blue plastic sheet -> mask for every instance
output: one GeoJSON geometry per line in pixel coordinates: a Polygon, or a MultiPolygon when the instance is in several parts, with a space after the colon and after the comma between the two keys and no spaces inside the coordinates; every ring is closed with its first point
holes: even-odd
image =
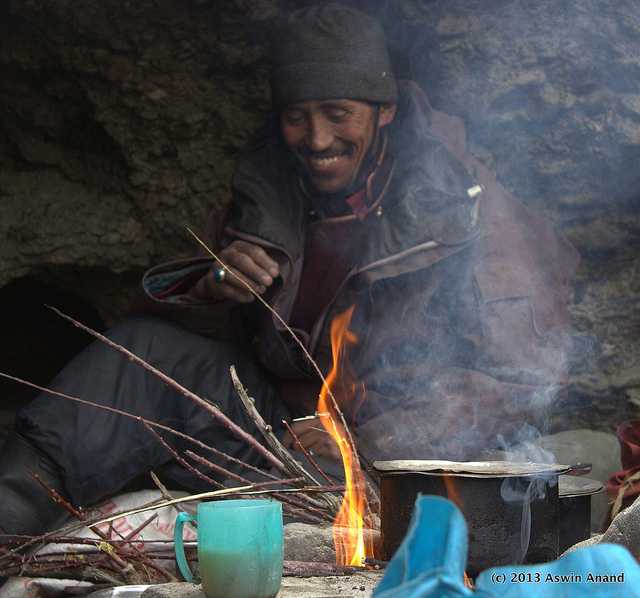
{"type": "Polygon", "coordinates": [[[383,578],[374,591],[373,598],[453,598],[464,597],[487,598],[530,598],[619,597],[640,598],[640,567],[626,548],[611,544],[602,544],[577,550],[556,561],[539,565],[499,567],[483,571],[476,580],[476,590],[467,589],[463,583],[467,556],[467,528],[463,515],[453,503],[443,498],[434,496],[420,496],[416,501],[412,520],[405,538],[387,567],[383,578]]]}

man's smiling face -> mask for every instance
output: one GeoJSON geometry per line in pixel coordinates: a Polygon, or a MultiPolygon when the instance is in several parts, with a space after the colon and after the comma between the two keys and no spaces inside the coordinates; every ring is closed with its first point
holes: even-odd
{"type": "Polygon", "coordinates": [[[376,119],[376,107],[366,102],[344,99],[308,101],[291,104],[281,111],[280,126],[285,143],[302,161],[312,184],[316,190],[325,193],[336,193],[349,187],[355,180],[371,145],[375,137],[376,127],[380,128],[390,123],[395,115],[395,105],[387,105],[380,108],[379,118],[376,119]]]}

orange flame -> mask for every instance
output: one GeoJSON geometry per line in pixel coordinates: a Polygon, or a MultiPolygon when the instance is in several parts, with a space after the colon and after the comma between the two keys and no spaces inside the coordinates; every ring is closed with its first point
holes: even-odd
{"type": "Polygon", "coordinates": [[[475,584],[472,578],[465,572],[464,573],[464,583],[465,587],[471,590],[475,590],[475,584]]]}
{"type": "MultiPolygon", "coordinates": [[[[444,475],[443,479],[447,494],[447,498],[453,502],[462,512],[463,510],[463,503],[459,493],[453,476],[448,475],[444,475]]],[[[464,586],[473,590],[475,585],[471,577],[470,578],[465,570],[464,575],[464,586]]]]}
{"type": "Polygon", "coordinates": [[[453,502],[462,512],[463,510],[463,503],[454,480],[453,476],[445,474],[443,477],[443,479],[447,494],[447,498],[453,502]]]}
{"type": "Polygon", "coordinates": [[[341,402],[353,400],[356,387],[355,381],[349,379],[345,362],[347,348],[357,343],[357,336],[348,329],[355,306],[351,307],[335,317],[331,324],[330,331],[333,360],[333,366],[327,377],[327,384],[320,393],[317,410],[328,415],[320,418],[325,430],[332,436],[341,453],[345,476],[345,492],[340,509],[334,521],[333,533],[337,564],[347,566],[364,566],[364,558],[373,556],[373,545],[370,534],[365,542],[364,523],[368,509],[365,480],[356,452],[329,396],[327,385],[335,395],[339,384],[341,392],[341,402]]]}

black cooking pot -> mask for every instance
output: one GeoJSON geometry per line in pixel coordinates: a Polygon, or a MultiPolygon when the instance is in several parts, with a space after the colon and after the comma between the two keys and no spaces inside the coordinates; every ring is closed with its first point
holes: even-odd
{"type": "Polygon", "coordinates": [[[380,477],[382,549],[387,560],[392,557],[406,534],[416,498],[420,494],[438,495],[449,498],[460,508],[466,519],[469,533],[469,550],[467,571],[472,577],[489,567],[511,564],[544,562],[556,559],[559,553],[559,505],[558,476],[570,470],[566,465],[498,462],[408,461],[374,462],[374,469],[380,477]]]}
{"type": "Polygon", "coordinates": [[[577,543],[589,538],[591,534],[591,496],[603,491],[603,484],[596,480],[585,478],[579,478],[572,476],[562,475],[559,479],[559,548],[560,554],[577,543]]]}

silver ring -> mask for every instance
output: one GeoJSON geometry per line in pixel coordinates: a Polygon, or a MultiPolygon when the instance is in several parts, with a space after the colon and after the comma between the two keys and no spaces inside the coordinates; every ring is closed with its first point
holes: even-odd
{"type": "Polygon", "coordinates": [[[225,281],[226,277],[226,271],[223,267],[219,269],[215,270],[213,275],[215,283],[222,283],[225,281]]]}

